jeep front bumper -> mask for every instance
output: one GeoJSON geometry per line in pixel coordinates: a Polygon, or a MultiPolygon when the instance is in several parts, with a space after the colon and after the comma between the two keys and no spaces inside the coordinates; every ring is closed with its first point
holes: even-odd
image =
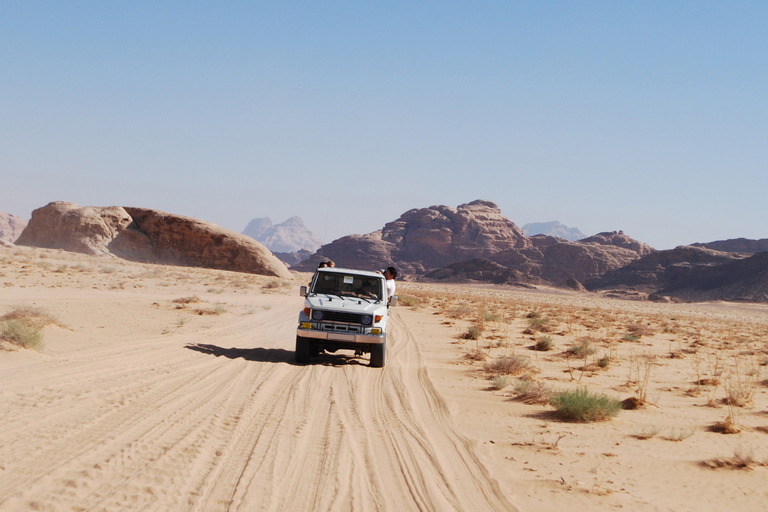
{"type": "Polygon", "coordinates": [[[348,343],[371,344],[383,344],[386,340],[386,333],[377,334],[340,332],[331,330],[326,331],[312,328],[305,328],[301,326],[297,330],[297,335],[301,337],[335,342],[348,343]]]}

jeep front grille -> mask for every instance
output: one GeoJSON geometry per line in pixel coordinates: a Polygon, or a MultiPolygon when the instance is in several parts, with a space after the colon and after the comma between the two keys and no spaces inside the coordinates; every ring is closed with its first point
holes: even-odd
{"type": "Polygon", "coordinates": [[[361,320],[362,316],[357,314],[343,312],[323,311],[323,322],[340,322],[354,324],[362,324],[361,320]]]}

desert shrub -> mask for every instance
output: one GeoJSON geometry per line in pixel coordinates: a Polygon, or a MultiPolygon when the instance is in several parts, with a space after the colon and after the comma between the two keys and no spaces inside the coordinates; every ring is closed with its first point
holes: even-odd
{"type": "Polygon", "coordinates": [[[476,325],[472,325],[468,327],[466,332],[462,335],[462,339],[478,340],[482,335],[482,329],[476,325]]]}
{"type": "Polygon", "coordinates": [[[526,318],[531,319],[536,319],[541,318],[541,312],[537,310],[534,310],[526,314],[526,318]]]}
{"type": "Polygon", "coordinates": [[[492,385],[494,389],[499,390],[503,389],[511,383],[511,377],[507,375],[494,375],[492,378],[492,385]]]}
{"type": "Polygon", "coordinates": [[[639,341],[640,337],[640,335],[628,332],[623,335],[622,340],[624,341],[635,342],[639,341]]]}
{"type": "Polygon", "coordinates": [[[0,326],[0,339],[21,347],[40,351],[43,347],[43,336],[41,330],[41,326],[19,319],[10,319],[3,322],[0,326]]]}
{"type": "Polygon", "coordinates": [[[603,394],[592,393],[586,387],[580,387],[574,390],[558,392],[550,396],[550,403],[560,414],[569,419],[580,422],[606,421],[616,415],[621,411],[622,407],[621,401],[603,394]]]}
{"type": "Polygon", "coordinates": [[[555,345],[552,336],[546,335],[538,339],[534,347],[538,351],[548,351],[553,349],[555,345]]]}
{"type": "Polygon", "coordinates": [[[583,358],[596,352],[594,345],[589,339],[584,339],[578,343],[570,346],[567,351],[570,354],[580,358],[583,358]]]}
{"type": "Polygon", "coordinates": [[[648,326],[637,323],[632,324],[628,325],[627,330],[629,333],[637,335],[638,337],[645,336],[650,336],[654,334],[654,331],[648,326]]]}
{"type": "Polygon", "coordinates": [[[398,296],[398,305],[409,307],[417,307],[421,305],[421,298],[411,295],[402,294],[398,296]]]}
{"type": "Polygon", "coordinates": [[[520,380],[515,383],[515,388],[516,398],[526,404],[536,404],[545,405],[549,403],[551,390],[546,385],[539,381],[524,380],[520,380]]]}
{"type": "Polygon", "coordinates": [[[262,286],[262,290],[273,290],[290,287],[291,283],[287,281],[282,281],[278,279],[272,279],[266,283],[262,286]]]}
{"type": "Polygon", "coordinates": [[[500,315],[496,312],[486,311],[484,314],[484,321],[491,322],[499,322],[501,319],[500,315]]]}
{"type": "Polygon", "coordinates": [[[59,321],[52,315],[42,308],[30,306],[15,306],[11,311],[1,316],[0,317],[0,321],[16,320],[20,320],[27,324],[32,325],[38,328],[42,328],[46,325],[51,324],[61,325],[59,321]]]}
{"type": "Polygon", "coordinates": [[[484,370],[489,373],[505,375],[508,374],[516,375],[530,368],[530,359],[524,356],[514,355],[509,356],[503,356],[495,358],[491,361],[487,361],[484,365],[484,370]]]}
{"type": "Polygon", "coordinates": [[[609,355],[603,355],[605,356],[598,358],[597,363],[598,367],[602,368],[606,368],[610,365],[611,359],[609,355]]]}
{"type": "Polygon", "coordinates": [[[182,304],[196,303],[201,302],[200,298],[196,296],[190,296],[186,297],[182,297],[175,299],[172,301],[173,303],[182,304]]]}
{"type": "Polygon", "coordinates": [[[452,310],[448,315],[449,317],[454,318],[460,318],[473,314],[473,309],[469,305],[465,303],[461,303],[452,310]]]}

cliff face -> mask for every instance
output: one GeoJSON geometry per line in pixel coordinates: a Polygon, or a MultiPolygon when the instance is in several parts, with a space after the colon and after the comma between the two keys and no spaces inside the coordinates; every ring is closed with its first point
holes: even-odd
{"type": "Polygon", "coordinates": [[[768,251],[768,239],[753,239],[738,238],[704,243],[697,243],[691,244],[692,246],[705,248],[725,252],[729,252],[750,254],[754,254],[760,252],[768,251]]]}
{"type": "Polygon", "coordinates": [[[647,245],[632,239],[620,232],[604,233],[576,242],[569,242],[561,238],[542,235],[526,237],[518,226],[503,215],[496,204],[489,201],[477,200],[457,207],[435,206],[407,211],[396,220],[385,225],[382,230],[368,234],[344,237],[320,248],[317,253],[296,267],[301,270],[313,270],[322,259],[333,259],[337,265],[358,268],[380,268],[393,263],[403,274],[424,275],[446,267],[451,269],[430,275],[435,279],[449,278],[453,280],[463,277],[482,280],[484,275],[494,282],[559,282],[574,279],[580,281],[591,279],[624,265],[654,250],[647,245]]]}
{"type": "Polygon", "coordinates": [[[530,245],[518,226],[502,215],[497,205],[489,201],[478,200],[454,208],[446,206],[435,206],[407,211],[396,220],[385,225],[382,230],[365,235],[355,235],[344,237],[322,247],[311,258],[299,265],[298,269],[312,270],[321,259],[333,259],[337,265],[364,268],[376,268],[393,264],[406,273],[418,274],[462,260],[485,257],[491,254],[517,247],[523,248],[530,245]]]}
{"type": "Polygon", "coordinates": [[[14,243],[20,235],[28,222],[14,215],[2,212],[0,212],[0,242],[14,243]]]}
{"type": "Polygon", "coordinates": [[[32,218],[17,241],[18,245],[54,248],[95,255],[115,256],[140,261],[220,269],[260,274],[292,279],[290,272],[270,251],[251,238],[205,221],[144,208],[118,207],[81,207],[73,203],[53,202],[33,212],[32,218]]]}
{"type": "Polygon", "coordinates": [[[692,274],[697,269],[710,269],[743,258],[743,256],[694,246],[680,246],[674,249],[655,252],[614,270],[608,272],[586,283],[587,288],[594,290],[600,290],[612,288],[625,288],[629,287],[643,291],[653,293],[668,287],[692,274]]]}

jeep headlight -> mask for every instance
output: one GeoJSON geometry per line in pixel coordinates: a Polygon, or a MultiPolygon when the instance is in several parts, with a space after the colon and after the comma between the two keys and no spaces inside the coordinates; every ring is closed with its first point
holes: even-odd
{"type": "Polygon", "coordinates": [[[361,317],[361,321],[362,325],[371,325],[373,319],[371,315],[365,315],[361,317]]]}
{"type": "Polygon", "coordinates": [[[312,311],[312,319],[316,321],[321,321],[323,318],[323,312],[321,311],[316,310],[312,311]]]}

